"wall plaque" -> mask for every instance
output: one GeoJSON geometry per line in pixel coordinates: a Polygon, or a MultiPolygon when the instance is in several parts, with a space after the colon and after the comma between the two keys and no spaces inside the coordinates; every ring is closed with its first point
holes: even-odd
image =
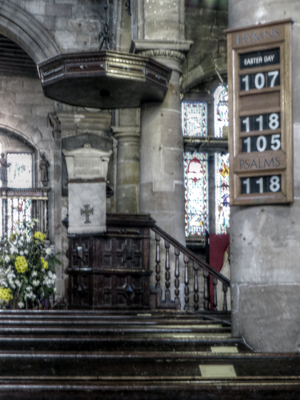
{"type": "Polygon", "coordinates": [[[266,204],[289,203],[293,201],[293,154],[291,88],[291,19],[265,24],[261,24],[245,28],[227,30],[228,50],[229,123],[230,181],[231,205],[243,205],[266,204]]]}

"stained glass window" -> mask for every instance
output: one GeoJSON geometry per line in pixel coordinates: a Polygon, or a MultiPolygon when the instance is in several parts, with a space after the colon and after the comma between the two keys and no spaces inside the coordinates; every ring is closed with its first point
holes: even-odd
{"type": "Polygon", "coordinates": [[[184,155],[184,168],[185,190],[185,236],[197,236],[204,235],[208,228],[209,223],[208,214],[208,154],[204,153],[194,152],[195,153],[186,152],[184,155]]]}
{"type": "Polygon", "coordinates": [[[182,102],[182,131],[184,136],[190,136],[203,137],[207,136],[207,103],[203,102],[182,102]]]}
{"type": "Polygon", "coordinates": [[[227,87],[221,85],[219,86],[218,86],[214,93],[214,136],[217,137],[222,137],[223,135],[223,127],[229,126],[228,125],[228,96],[227,87]]]}
{"type": "Polygon", "coordinates": [[[229,194],[229,153],[223,155],[217,152],[215,155],[215,210],[216,230],[216,234],[226,234],[229,227],[230,217],[230,208],[229,201],[230,201],[229,194]]]}
{"type": "Polygon", "coordinates": [[[7,153],[7,162],[11,164],[7,171],[7,186],[13,188],[32,188],[32,154],[28,153],[7,153]]]}

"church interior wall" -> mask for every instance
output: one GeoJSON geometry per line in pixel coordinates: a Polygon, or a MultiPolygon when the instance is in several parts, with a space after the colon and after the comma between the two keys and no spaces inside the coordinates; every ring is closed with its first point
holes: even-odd
{"type": "MultiPolygon", "coordinates": [[[[208,95],[207,89],[217,79],[216,66],[224,76],[225,49],[223,29],[227,26],[227,12],[184,6],[184,0],[165,0],[163,6],[157,0],[145,1],[131,1],[131,16],[125,8],[125,2],[118,0],[109,1],[83,0],[28,0],[24,1],[12,0],[3,2],[18,7],[36,20],[52,39],[54,48],[62,52],[94,51],[99,49],[99,36],[107,21],[105,5],[109,4],[110,18],[109,23],[113,30],[110,38],[112,47],[127,53],[132,45],[132,39],[141,37],[144,31],[143,39],[159,42],[190,40],[194,42],[183,64],[180,68],[178,60],[162,54],[161,61],[176,65],[176,71],[170,86],[170,94],[176,94],[177,98],[168,96],[162,106],[162,112],[151,110],[151,106],[144,115],[156,130],[157,134],[168,131],[168,135],[162,135],[161,142],[163,149],[162,160],[165,170],[163,177],[159,176],[161,186],[154,194],[152,183],[144,202],[147,212],[152,210],[154,195],[160,197],[156,206],[159,218],[156,223],[165,225],[166,230],[172,233],[173,229],[168,212],[181,214],[183,220],[183,201],[177,187],[172,185],[172,205],[160,190],[170,185],[168,177],[176,168],[176,180],[182,184],[183,177],[182,158],[183,147],[173,148],[174,132],[181,136],[179,113],[168,113],[171,108],[180,109],[180,94],[196,96],[199,100],[208,95]],[[145,20],[137,19],[142,7],[145,7],[145,20]],[[181,67],[183,74],[178,87],[181,67]],[[155,118],[164,123],[155,123],[155,118]],[[179,172],[178,163],[182,166],[179,172]]],[[[67,264],[65,253],[67,246],[67,233],[61,222],[68,214],[66,193],[62,190],[63,172],[63,160],[60,154],[65,138],[80,135],[95,134],[97,118],[88,124],[92,117],[90,111],[60,104],[43,96],[40,80],[36,79],[2,76],[0,81],[2,94],[0,120],[0,126],[9,126],[28,136],[39,150],[46,153],[49,164],[49,185],[52,189],[49,195],[49,230],[50,240],[55,242],[56,250],[60,252],[64,264],[58,277],[57,288],[58,297],[64,294],[63,270],[67,264]],[[48,114],[58,114],[61,124],[61,137],[53,137],[53,130],[49,123],[48,114]],[[78,122],[79,115],[85,116],[78,122]]],[[[110,130],[99,128],[98,136],[103,131],[114,138],[115,156],[118,148],[118,159],[111,163],[109,170],[109,178],[115,189],[111,211],[136,213],[140,211],[140,154],[139,150],[140,124],[140,109],[122,109],[113,111],[111,124],[115,127],[112,134],[110,130]],[[121,144],[121,136],[127,140],[121,144]],[[118,134],[120,143],[116,144],[118,134]],[[120,170],[117,176],[118,162],[120,170]],[[122,131],[121,135],[114,131],[122,131]]],[[[35,60],[40,60],[41,54],[35,60]]],[[[182,231],[179,236],[184,236],[182,231]]]]}

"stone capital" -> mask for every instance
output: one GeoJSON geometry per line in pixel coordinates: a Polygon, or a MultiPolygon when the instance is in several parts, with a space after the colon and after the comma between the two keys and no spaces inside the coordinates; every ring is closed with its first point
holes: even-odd
{"type": "Polygon", "coordinates": [[[138,144],[140,140],[140,127],[138,126],[112,126],[111,128],[113,132],[114,137],[119,141],[122,142],[132,143],[136,143],[138,144]]]}
{"type": "Polygon", "coordinates": [[[193,43],[192,41],[180,40],[176,41],[172,41],[144,40],[133,40],[131,46],[131,50],[135,53],[145,56],[153,58],[170,68],[176,71],[181,73],[181,65],[185,59],[185,54],[189,51],[191,46],[193,43]]]}

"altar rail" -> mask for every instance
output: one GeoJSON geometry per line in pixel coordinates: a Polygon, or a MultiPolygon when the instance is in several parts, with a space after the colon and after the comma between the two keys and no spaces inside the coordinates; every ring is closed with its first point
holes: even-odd
{"type": "Polygon", "coordinates": [[[51,188],[40,188],[18,189],[4,187],[0,187],[0,236],[3,237],[10,236],[16,224],[25,221],[29,222],[33,219],[38,220],[37,225],[35,229],[44,232],[48,232],[48,193],[51,188]]]}
{"type": "Polygon", "coordinates": [[[152,307],[158,309],[170,309],[190,311],[194,309],[196,312],[200,309],[218,311],[217,284],[222,285],[223,299],[223,306],[221,311],[228,312],[227,296],[230,285],[230,281],[191,251],[184,246],[156,225],[154,224],[151,228],[155,235],[156,247],[155,262],[156,284],[155,289],[152,289],[152,295],[155,299],[155,303],[152,307]],[[180,297],[180,265],[184,265],[184,304],[181,304],[180,297]],[[204,280],[203,297],[203,308],[201,306],[200,297],[199,271],[202,271],[204,280]],[[175,268],[171,269],[170,254],[170,249],[171,245],[174,249],[174,256],[175,268]],[[172,296],[171,289],[171,270],[174,271],[174,296],[172,296]],[[194,304],[190,306],[190,295],[193,295],[194,304]],[[212,279],[212,296],[210,296],[210,279],[212,279]],[[164,273],[164,288],[161,284],[162,273],[164,273]]]}

